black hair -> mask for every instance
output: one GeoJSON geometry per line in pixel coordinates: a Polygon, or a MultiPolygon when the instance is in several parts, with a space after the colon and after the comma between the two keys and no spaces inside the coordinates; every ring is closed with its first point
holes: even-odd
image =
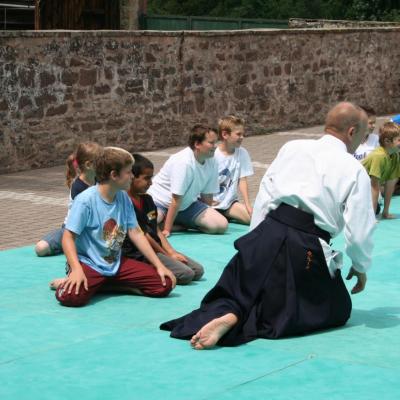
{"type": "Polygon", "coordinates": [[[134,159],[134,163],[132,167],[132,172],[135,177],[139,177],[143,172],[146,169],[153,169],[154,171],[154,166],[152,162],[147,158],[139,154],[133,154],[134,159]]]}
{"type": "Polygon", "coordinates": [[[365,111],[368,117],[375,116],[377,115],[375,111],[372,107],[365,105],[361,105],[360,108],[364,111],[365,111]]]}

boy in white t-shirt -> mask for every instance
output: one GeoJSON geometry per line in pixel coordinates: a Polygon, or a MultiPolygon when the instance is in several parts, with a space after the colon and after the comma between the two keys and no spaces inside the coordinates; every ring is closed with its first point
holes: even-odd
{"type": "Polygon", "coordinates": [[[227,116],[219,120],[219,136],[220,142],[214,156],[218,164],[219,188],[219,193],[213,197],[213,207],[229,219],[233,219],[240,223],[249,224],[252,212],[252,207],[249,200],[248,191],[247,177],[254,174],[253,168],[249,154],[241,145],[244,135],[244,121],[234,116],[227,116]],[[240,203],[238,197],[238,189],[242,196],[244,204],[240,203]]]}
{"type": "Polygon", "coordinates": [[[376,122],[376,113],[374,109],[370,107],[366,106],[360,106],[367,114],[368,118],[368,130],[366,135],[363,141],[355,151],[354,156],[357,160],[361,161],[366,158],[369,154],[379,146],[379,135],[373,133],[375,128],[376,122]]]}
{"type": "Polygon", "coordinates": [[[200,125],[195,125],[191,131],[189,138],[189,146],[169,158],[155,177],[152,185],[148,191],[157,207],[159,223],[164,221],[163,234],[168,237],[172,230],[174,223],[187,228],[199,229],[204,232],[213,234],[224,233],[228,225],[226,218],[211,207],[213,199],[213,194],[219,192],[217,164],[214,157],[218,135],[213,129],[200,125]]]}

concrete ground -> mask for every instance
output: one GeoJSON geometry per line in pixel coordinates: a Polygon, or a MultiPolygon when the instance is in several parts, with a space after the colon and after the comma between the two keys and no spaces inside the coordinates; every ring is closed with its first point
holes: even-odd
{"type": "MultiPolygon", "coordinates": [[[[68,198],[68,190],[65,184],[64,174],[65,170],[63,166],[32,170],[4,175],[0,175],[0,250],[29,245],[33,244],[48,232],[59,227],[62,223],[66,214],[68,198]]],[[[246,138],[243,145],[249,152],[253,162],[255,173],[249,180],[250,197],[254,201],[261,178],[283,144],[290,140],[320,137],[324,131],[322,126],[320,126],[292,131],[279,132],[266,135],[246,138]]],[[[151,152],[142,153],[153,161],[157,172],[170,155],[181,149],[183,147],[174,147],[151,152]]],[[[378,123],[388,118],[383,117],[378,119],[378,123]]]]}

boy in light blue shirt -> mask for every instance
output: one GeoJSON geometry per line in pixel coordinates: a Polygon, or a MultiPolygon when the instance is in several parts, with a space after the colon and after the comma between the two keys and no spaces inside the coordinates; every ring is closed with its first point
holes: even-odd
{"type": "Polygon", "coordinates": [[[94,294],[106,284],[116,288],[124,288],[139,294],[157,297],[167,296],[175,285],[176,280],[173,274],[161,262],[155,254],[143,233],[138,225],[132,204],[125,190],[129,188],[132,177],[131,171],[133,160],[131,154],[122,149],[111,147],[107,147],[96,163],[96,175],[98,184],[88,189],[77,196],[74,202],[66,224],[62,242],[69,268],[69,273],[67,279],[61,280],[56,290],[56,297],[61,304],[67,306],[81,306],[86,304],[94,294]],[[121,256],[121,246],[127,234],[152,265],[126,258],[121,256]]]}

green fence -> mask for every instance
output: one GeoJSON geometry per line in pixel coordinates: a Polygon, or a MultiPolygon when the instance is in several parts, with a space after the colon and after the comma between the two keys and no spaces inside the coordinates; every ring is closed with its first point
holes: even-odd
{"type": "Polygon", "coordinates": [[[143,30],[162,30],[166,31],[189,30],[229,30],[252,29],[268,28],[271,29],[289,29],[288,20],[275,20],[253,19],[231,18],[206,17],[180,16],[149,15],[142,15],[140,18],[140,28],[143,30]]]}

